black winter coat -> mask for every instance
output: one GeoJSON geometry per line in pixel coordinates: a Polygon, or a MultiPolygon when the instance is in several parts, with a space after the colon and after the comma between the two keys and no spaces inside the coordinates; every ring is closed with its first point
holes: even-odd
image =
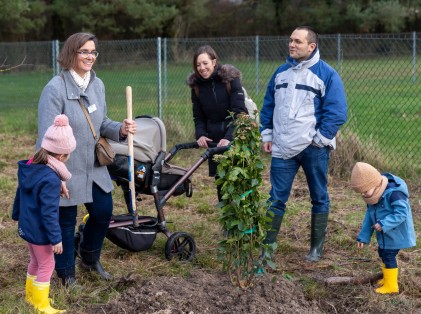
{"type": "Polygon", "coordinates": [[[233,140],[234,125],[230,116],[230,112],[234,112],[234,116],[243,112],[247,113],[244,101],[245,97],[242,88],[240,71],[231,65],[227,64],[221,66],[217,66],[210,78],[206,79],[197,76],[193,72],[188,78],[187,83],[192,89],[191,95],[193,110],[193,115],[195,126],[195,133],[196,139],[205,136],[212,139],[214,143],[218,143],[222,139],[233,140]],[[230,82],[230,94],[227,89],[226,82],[230,82]]]}

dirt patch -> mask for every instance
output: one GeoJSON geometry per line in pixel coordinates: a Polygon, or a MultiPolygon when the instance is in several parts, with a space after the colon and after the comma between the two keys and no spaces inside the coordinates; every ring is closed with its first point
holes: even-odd
{"type": "Polygon", "coordinates": [[[86,313],[149,313],[164,314],[199,313],[203,314],[212,313],[322,313],[315,302],[308,301],[296,283],[270,274],[257,278],[254,286],[246,290],[235,288],[230,282],[226,274],[221,272],[209,273],[197,270],[191,273],[189,278],[163,277],[158,277],[146,280],[142,279],[136,274],[122,279],[116,283],[116,289],[123,292],[114,300],[105,305],[94,306],[84,311],[86,313]]]}

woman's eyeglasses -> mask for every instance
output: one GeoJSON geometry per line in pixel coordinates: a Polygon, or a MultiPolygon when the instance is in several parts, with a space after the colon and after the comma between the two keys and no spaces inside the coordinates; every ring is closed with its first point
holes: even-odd
{"type": "Polygon", "coordinates": [[[94,51],[88,52],[90,51],[81,50],[83,51],[77,51],[76,53],[80,54],[83,58],[88,58],[89,56],[90,55],[95,58],[97,58],[99,54],[99,52],[98,51],[94,51]]]}

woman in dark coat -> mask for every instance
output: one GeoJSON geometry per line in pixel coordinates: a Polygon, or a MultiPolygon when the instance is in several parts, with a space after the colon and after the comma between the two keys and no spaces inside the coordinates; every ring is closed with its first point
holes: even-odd
{"type": "MultiPolygon", "coordinates": [[[[198,47],[193,59],[193,66],[194,72],[188,77],[187,84],[192,88],[191,97],[192,101],[196,140],[200,147],[207,148],[209,143],[215,143],[219,147],[228,145],[232,139],[234,129],[233,120],[229,113],[233,113],[234,118],[242,112],[247,113],[245,105],[245,98],[241,83],[241,72],[233,66],[228,64],[220,65],[218,57],[215,51],[208,45],[198,47]]],[[[213,160],[209,159],[209,176],[215,176],[217,165],[213,160]]],[[[220,201],[220,195],[218,190],[218,198],[220,201]]]]}

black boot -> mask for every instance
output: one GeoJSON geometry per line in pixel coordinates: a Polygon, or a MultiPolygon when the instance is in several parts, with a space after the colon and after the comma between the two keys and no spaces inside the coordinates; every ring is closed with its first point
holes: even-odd
{"type": "Polygon", "coordinates": [[[276,238],[279,232],[281,224],[283,219],[283,215],[275,215],[272,217],[271,228],[267,233],[265,240],[264,239],[263,244],[271,244],[275,242],[276,242],[276,238]]]}
{"type": "Polygon", "coordinates": [[[56,271],[57,273],[57,275],[61,280],[62,285],[68,288],[73,286],[76,285],[75,270],[74,268],[68,268],[70,269],[56,271]]]}
{"type": "Polygon", "coordinates": [[[312,213],[311,218],[311,246],[310,251],[306,258],[308,261],[317,262],[319,261],[323,254],[323,246],[327,229],[328,217],[329,213],[315,213],[317,214],[312,213]]]}
{"type": "Polygon", "coordinates": [[[110,280],[113,278],[112,277],[109,273],[104,270],[99,260],[101,250],[89,251],[88,251],[84,249],[79,246],[80,264],[81,268],[82,268],[87,271],[95,271],[105,280],[110,280]]]}

